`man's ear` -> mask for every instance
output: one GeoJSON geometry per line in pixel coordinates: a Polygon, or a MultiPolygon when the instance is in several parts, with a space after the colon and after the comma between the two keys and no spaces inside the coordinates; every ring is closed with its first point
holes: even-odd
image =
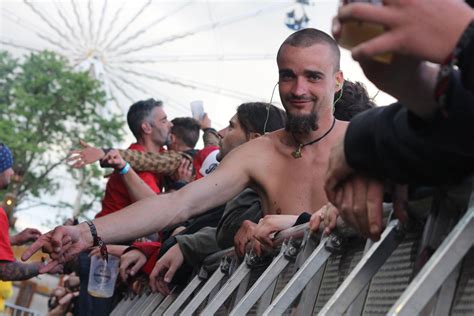
{"type": "Polygon", "coordinates": [[[259,133],[255,132],[251,132],[250,134],[249,132],[249,140],[252,140],[261,136],[263,136],[259,133]]]}
{"type": "Polygon", "coordinates": [[[341,91],[339,90],[343,87],[344,81],[344,77],[343,72],[339,70],[340,71],[337,71],[335,75],[336,87],[336,92],[341,91]]]}
{"type": "Polygon", "coordinates": [[[145,135],[151,134],[152,130],[152,127],[150,123],[146,121],[144,121],[141,123],[141,127],[143,134],[147,134],[145,135]]]}

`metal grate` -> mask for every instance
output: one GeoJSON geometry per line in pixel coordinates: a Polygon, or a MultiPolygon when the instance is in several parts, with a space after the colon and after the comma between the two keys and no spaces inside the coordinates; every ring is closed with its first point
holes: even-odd
{"type": "Polygon", "coordinates": [[[421,237],[421,231],[414,233],[407,233],[404,239],[385,263],[372,279],[363,312],[364,315],[385,315],[407,287],[413,276],[416,255],[421,237]]]}
{"type": "Polygon", "coordinates": [[[450,315],[474,315],[474,247],[471,247],[463,262],[456,292],[452,309],[450,315]]]}

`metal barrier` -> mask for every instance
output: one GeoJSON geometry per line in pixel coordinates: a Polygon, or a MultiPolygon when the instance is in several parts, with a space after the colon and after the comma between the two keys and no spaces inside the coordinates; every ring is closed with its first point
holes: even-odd
{"type": "Polygon", "coordinates": [[[435,199],[430,209],[437,211],[417,210],[430,216],[414,221],[412,225],[402,225],[396,219],[389,221],[378,242],[367,241],[345,229],[340,229],[328,236],[310,234],[306,224],[280,232],[274,239],[275,252],[263,259],[250,252],[240,264],[231,248],[208,257],[199,273],[182,289],[175,288],[171,294],[165,298],[159,294],[145,294],[141,296],[124,298],[114,310],[112,315],[316,315],[371,315],[375,314],[404,315],[474,315],[474,192],[467,200],[469,206],[458,206],[458,210],[444,210],[441,201],[435,199]]]}
{"type": "Polygon", "coordinates": [[[42,314],[34,310],[19,306],[16,305],[9,302],[5,302],[5,311],[2,313],[0,313],[1,315],[20,316],[39,316],[42,314]]]}

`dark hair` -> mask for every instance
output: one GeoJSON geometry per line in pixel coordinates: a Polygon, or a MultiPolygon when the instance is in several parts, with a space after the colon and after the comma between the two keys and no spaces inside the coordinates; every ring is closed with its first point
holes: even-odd
{"type": "Polygon", "coordinates": [[[200,125],[198,121],[193,118],[189,117],[180,117],[172,120],[173,126],[171,129],[171,133],[181,140],[185,145],[189,147],[194,148],[199,139],[200,125]]]}
{"type": "Polygon", "coordinates": [[[135,137],[135,138],[140,139],[142,132],[141,125],[143,121],[151,119],[150,115],[152,111],[155,107],[159,107],[163,106],[162,101],[157,101],[153,99],[139,101],[133,104],[130,108],[127,114],[127,122],[131,131],[135,137]]]}
{"type": "Polygon", "coordinates": [[[306,48],[316,44],[325,44],[329,46],[333,52],[335,71],[338,71],[340,68],[340,51],[338,45],[334,39],[324,32],[313,28],[307,28],[298,31],[292,34],[283,42],[278,51],[277,56],[277,61],[284,45],[288,45],[296,47],[302,47],[306,48]]]}
{"type": "Polygon", "coordinates": [[[255,132],[263,135],[266,132],[271,132],[283,128],[285,125],[286,117],[286,113],[282,110],[269,103],[257,102],[253,102],[251,103],[245,103],[240,105],[237,109],[237,117],[243,129],[247,134],[250,133],[255,132]]]}
{"type": "Polygon", "coordinates": [[[376,107],[376,104],[371,100],[365,87],[361,82],[352,82],[345,79],[342,90],[342,95],[339,99],[340,91],[336,93],[334,97],[334,101],[338,100],[334,105],[334,116],[339,120],[346,121],[350,121],[352,117],[359,113],[372,108],[376,107]]]}

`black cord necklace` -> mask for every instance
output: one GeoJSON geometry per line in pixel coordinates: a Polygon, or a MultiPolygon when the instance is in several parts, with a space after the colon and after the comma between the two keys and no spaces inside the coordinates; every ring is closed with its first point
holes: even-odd
{"type": "MultiPolygon", "coordinates": [[[[290,154],[296,159],[302,158],[302,155],[301,150],[306,146],[311,145],[321,140],[331,132],[335,125],[336,120],[334,116],[334,118],[331,126],[323,135],[316,139],[304,144],[300,143],[298,145],[296,149],[290,154]]],[[[293,139],[294,137],[295,142],[297,142],[293,134],[292,133],[293,139]]]]}

